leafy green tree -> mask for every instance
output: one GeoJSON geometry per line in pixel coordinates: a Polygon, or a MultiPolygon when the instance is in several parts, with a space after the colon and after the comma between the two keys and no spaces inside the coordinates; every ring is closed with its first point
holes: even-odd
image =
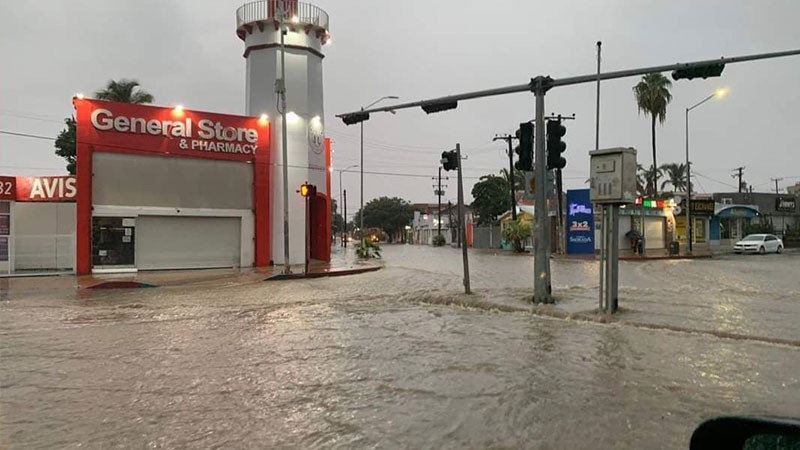
{"type": "Polygon", "coordinates": [[[472,191],[473,201],[471,205],[473,212],[478,218],[478,224],[488,224],[496,221],[497,217],[510,209],[509,189],[508,184],[502,176],[492,175],[487,175],[481,177],[479,182],[474,185],[472,191]]]}
{"type": "Polygon", "coordinates": [[[59,156],[63,157],[67,162],[67,169],[70,174],[74,175],[76,172],[76,122],[73,116],[68,118],[64,119],[66,126],[58,135],[54,145],[56,148],[55,153],[59,156]]]}
{"type": "MultiPolygon", "coordinates": [[[[135,80],[123,79],[118,81],[114,80],[110,80],[104,89],[98,91],[94,94],[97,99],[128,103],[141,104],[152,103],[154,99],[153,95],[141,89],[139,83],[135,80]]],[[[69,173],[74,175],[76,172],[76,123],[74,117],[70,117],[65,119],[66,128],[59,133],[54,144],[56,154],[64,158],[67,162],[67,169],[69,173]]]]}
{"type": "MultiPolygon", "coordinates": [[[[410,203],[398,197],[380,197],[369,201],[364,207],[364,228],[381,228],[388,236],[389,242],[392,242],[401,232],[405,232],[405,226],[410,225],[413,219],[414,215],[412,207],[410,203]]],[[[359,210],[354,217],[354,222],[359,225],[361,221],[361,210],[359,210]]]]}
{"type": "Polygon", "coordinates": [[[521,253],[525,251],[524,241],[532,235],[531,227],[528,222],[523,220],[521,217],[514,221],[509,222],[505,227],[503,231],[503,238],[507,241],[513,242],[515,252],[521,253]]]}
{"type": "Polygon", "coordinates": [[[332,233],[335,234],[342,233],[344,224],[344,219],[342,215],[338,211],[338,203],[335,199],[331,199],[331,204],[332,222],[331,220],[332,228],[332,233]]]}
{"type": "MultiPolygon", "coordinates": [[[[671,82],[660,73],[652,73],[643,76],[641,81],[633,88],[634,94],[639,112],[651,116],[651,133],[652,139],[653,167],[658,167],[656,159],[656,121],[662,124],[666,121],[666,108],[672,98],[669,88],[671,87],[671,82]]],[[[655,177],[652,181],[652,192],[657,192],[658,173],[656,170],[655,177]]]]}

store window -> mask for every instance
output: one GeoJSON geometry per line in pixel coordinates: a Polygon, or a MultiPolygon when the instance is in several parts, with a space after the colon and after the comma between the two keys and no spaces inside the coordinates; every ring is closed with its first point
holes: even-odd
{"type": "Polygon", "coordinates": [[[92,260],[93,266],[134,266],[135,244],[135,218],[111,217],[92,217],[92,260]]]}
{"type": "Polygon", "coordinates": [[[698,243],[702,243],[706,242],[706,223],[705,219],[694,219],[693,231],[694,241],[698,243]]]}

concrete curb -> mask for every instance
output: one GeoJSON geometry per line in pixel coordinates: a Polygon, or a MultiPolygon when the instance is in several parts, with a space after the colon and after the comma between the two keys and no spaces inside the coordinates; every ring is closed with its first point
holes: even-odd
{"type": "Polygon", "coordinates": [[[352,275],[376,271],[381,269],[384,266],[369,266],[371,267],[356,268],[337,270],[328,270],[320,272],[300,273],[283,274],[281,273],[272,275],[267,277],[262,281],[277,281],[303,279],[343,276],[352,275]]]}

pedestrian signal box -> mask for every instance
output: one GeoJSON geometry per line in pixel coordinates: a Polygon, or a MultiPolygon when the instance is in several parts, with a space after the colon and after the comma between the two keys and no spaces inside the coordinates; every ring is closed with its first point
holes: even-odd
{"type": "Polygon", "coordinates": [[[590,195],[592,203],[621,204],[635,202],[637,190],[636,177],[637,165],[635,148],[613,148],[590,151],[590,195]]]}

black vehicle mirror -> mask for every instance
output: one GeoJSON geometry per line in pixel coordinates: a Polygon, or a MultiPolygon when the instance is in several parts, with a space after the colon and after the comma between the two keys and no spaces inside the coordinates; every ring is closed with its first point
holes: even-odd
{"type": "Polygon", "coordinates": [[[729,416],[710,419],[700,424],[693,433],[690,442],[690,450],[696,450],[800,450],[800,420],[794,419],[767,417],[751,417],[729,416]]]}

